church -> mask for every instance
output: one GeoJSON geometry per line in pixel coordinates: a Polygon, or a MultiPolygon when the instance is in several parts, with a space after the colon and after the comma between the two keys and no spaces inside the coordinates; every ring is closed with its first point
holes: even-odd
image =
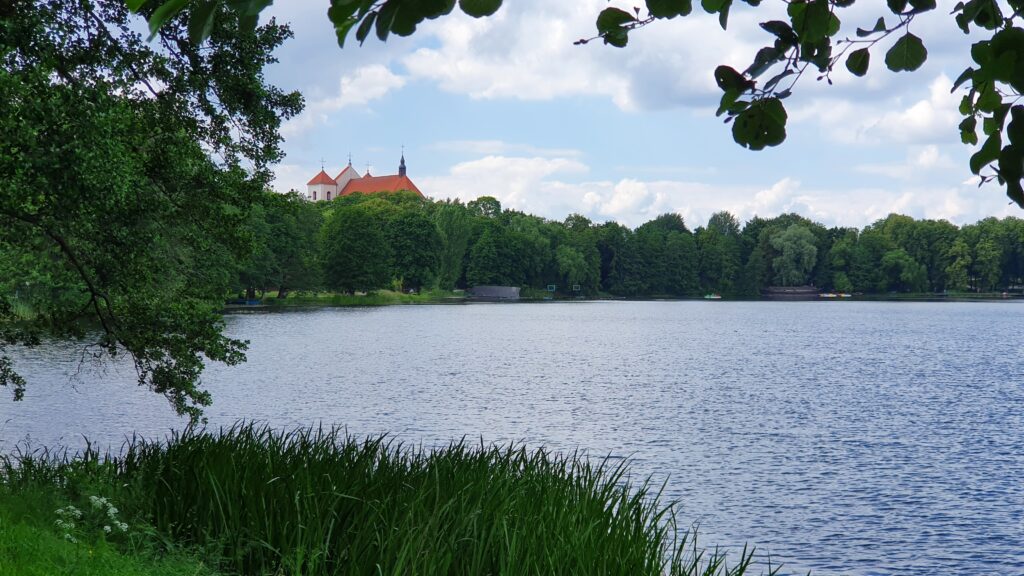
{"type": "Polygon", "coordinates": [[[358,193],[366,194],[383,192],[388,193],[403,191],[413,192],[421,197],[424,196],[407,175],[403,151],[397,174],[381,176],[372,176],[369,170],[361,177],[353,167],[350,158],[347,166],[334,178],[330,177],[323,169],[307,183],[307,198],[312,201],[329,201],[337,197],[358,193]]]}

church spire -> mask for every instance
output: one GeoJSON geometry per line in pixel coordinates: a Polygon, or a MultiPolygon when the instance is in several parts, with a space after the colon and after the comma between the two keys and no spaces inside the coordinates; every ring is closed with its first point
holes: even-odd
{"type": "Polygon", "coordinates": [[[404,145],[402,148],[402,153],[398,173],[399,176],[406,176],[406,166],[404,156],[404,145]]]}

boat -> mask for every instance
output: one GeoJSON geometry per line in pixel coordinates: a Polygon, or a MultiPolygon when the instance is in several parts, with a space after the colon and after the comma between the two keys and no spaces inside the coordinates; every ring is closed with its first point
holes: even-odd
{"type": "Polygon", "coordinates": [[[718,300],[722,299],[721,295],[713,293],[709,294],[705,294],[704,299],[709,300],[718,300]]]}

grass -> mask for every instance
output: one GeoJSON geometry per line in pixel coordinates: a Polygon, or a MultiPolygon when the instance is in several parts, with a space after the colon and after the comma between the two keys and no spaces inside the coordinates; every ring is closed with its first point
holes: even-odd
{"type": "MultiPolygon", "coordinates": [[[[90,450],[73,460],[29,453],[2,461],[0,490],[9,500],[23,494],[53,493],[73,502],[100,491],[118,503],[127,520],[149,527],[149,542],[173,542],[158,549],[200,550],[226,574],[321,575],[470,575],[503,574],[741,575],[750,568],[754,552],[744,550],[731,568],[717,552],[704,554],[687,532],[677,529],[673,507],[659,503],[659,491],[647,482],[632,483],[622,461],[591,461],[577,454],[564,456],[517,447],[486,447],[457,442],[435,451],[409,448],[380,437],[359,441],[333,430],[309,429],[281,432],[250,425],[238,425],[217,434],[189,429],[161,444],[132,441],[120,457],[102,457],[90,450]]],[[[18,565],[20,556],[5,552],[3,565],[18,565]]],[[[24,522],[25,529],[40,530],[45,523],[24,522]]],[[[34,508],[38,511],[60,503],[55,500],[34,508]]]]}
{"type": "MultiPolygon", "coordinates": [[[[213,576],[218,573],[194,557],[179,551],[158,553],[155,548],[133,549],[107,540],[101,529],[80,534],[75,543],[68,541],[54,525],[55,510],[68,504],[66,497],[54,489],[36,485],[32,490],[0,490],[0,576],[49,576],[67,574],[86,576],[213,576]]],[[[137,536],[133,537],[138,544],[144,536],[137,536]]]]}
{"type": "Polygon", "coordinates": [[[279,299],[275,297],[267,297],[262,300],[263,304],[277,307],[300,306],[380,306],[400,304],[421,304],[460,301],[464,298],[463,294],[445,290],[425,290],[417,294],[410,294],[388,290],[379,290],[362,295],[342,294],[323,292],[294,292],[284,299],[279,299]]]}

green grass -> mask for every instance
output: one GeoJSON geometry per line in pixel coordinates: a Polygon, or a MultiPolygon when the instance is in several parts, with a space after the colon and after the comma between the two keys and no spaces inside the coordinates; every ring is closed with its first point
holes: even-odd
{"type": "MultiPolygon", "coordinates": [[[[70,503],[56,490],[37,485],[28,490],[0,489],[0,576],[50,576],[59,575],[104,576],[214,576],[216,572],[194,557],[181,552],[157,553],[155,547],[131,551],[131,545],[119,546],[116,542],[108,541],[98,529],[81,534],[76,543],[69,542],[54,525],[56,510],[70,503]]],[[[138,544],[148,537],[138,533],[132,537],[138,544]]]]}
{"type": "Polygon", "coordinates": [[[425,304],[462,301],[464,294],[443,290],[425,290],[418,294],[409,294],[388,290],[380,290],[361,295],[340,294],[325,292],[312,293],[304,292],[294,292],[284,299],[279,299],[275,297],[267,297],[262,300],[263,304],[274,306],[379,306],[401,304],[425,304]]]}
{"type": "Polygon", "coordinates": [[[117,502],[126,519],[150,527],[150,541],[173,543],[173,549],[200,550],[227,574],[379,575],[591,574],[652,575],[739,575],[747,571],[754,553],[744,550],[737,565],[727,568],[721,555],[701,552],[688,532],[677,529],[673,507],[660,504],[658,490],[647,482],[633,483],[622,461],[591,461],[578,455],[564,456],[512,446],[503,448],[454,443],[436,451],[409,448],[378,437],[359,441],[333,430],[312,429],[278,432],[249,425],[239,425],[217,434],[189,430],[162,444],[131,442],[121,458],[102,457],[90,451],[72,461],[36,454],[7,460],[2,467],[3,490],[10,495],[52,490],[73,502],[99,492],[117,502]]]}

